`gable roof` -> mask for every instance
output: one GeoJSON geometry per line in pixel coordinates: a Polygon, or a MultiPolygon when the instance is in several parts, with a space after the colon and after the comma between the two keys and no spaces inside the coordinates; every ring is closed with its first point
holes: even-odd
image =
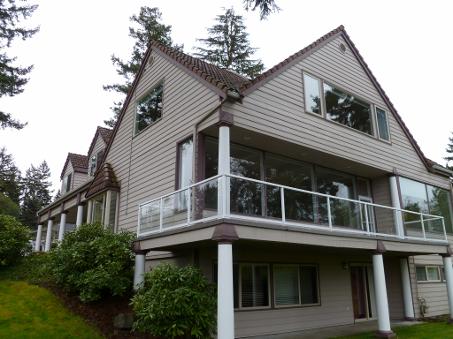
{"type": "Polygon", "coordinates": [[[299,62],[310,54],[323,46],[327,42],[340,35],[342,36],[355,56],[370,80],[383,100],[387,105],[415,150],[417,154],[428,171],[433,171],[433,165],[426,157],[408,128],[385,92],[373,74],[347,33],[343,25],[340,26],[329,32],[306,47],[290,56],[249,82],[243,84],[240,88],[241,94],[245,96],[271,79],[289,68],[294,64],[299,62]]]}
{"type": "Polygon", "coordinates": [[[230,70],[222,68],[206,62],[200,59],[191,56],[173,48],[163,45],[157,41],[152,41],[150,47],[155,50],[163,53],[170,58],[184,67],[189,71],[195,74],[227,94],[228,90],[239,91],[239,88],[250,81],[249,79],[230,70]]]}
{"type": "Polygon", "coordinates": [[[97,126],[96,132],[93,138],[88,152],[88,156],[90,155],[94,147],[98,136],[99,136],[102,138],[106,145],[108,145],[110,141],[110,139],[112,135],[112,129],[107,128],[99,126],[97,126]]]}
{"type": "Polygon", "coordinates": [[[89,187],[85,195],[87,199],[93,196],[110,189],[113,190],[118,191],[120,186],[119,185],[111,165],[108,163],[104,163],[101,168],[96,171],[94,178],[89,187]]]}
{"type": "Polygon", "coordinates": [[[75,172],[84,173],[84,174],[88,173],[88,157],[89,156],[72,153],[68,153],[65,163],[60,176],[60,179],[63,179],[63,176],[66,170],[68,164],[69,164],[70,161],[75,172]]]}
{"type": "Polygon", "coordinates": [[[163,45],[155,41],[151,42],[146,52],[139,69],[125,100],[116,124],[111,134],[110,141],[107,145],[103,158],[104,161],[110,148],[114,136],[129,104],[136,87],[140,79],[152,50],[167,57],[184,68],[187,72],[200,78],[213,86],[228,97],[229,91],[234,91],[241,96],[245,96],[271,79],[287,69],[321,47],[330,40],[340,35],[343,37],[367,75],[379,94],[387,105],[427,170],[432,172],[434,171],[432,162],[427,159],[413,136],[381,86],[371,71],[347,33],[342,24],[304,48],[285,59],[260,75],[253,79],[248,79],[233,72],[218,67],[186,54],[173,48],[163,45]]]}

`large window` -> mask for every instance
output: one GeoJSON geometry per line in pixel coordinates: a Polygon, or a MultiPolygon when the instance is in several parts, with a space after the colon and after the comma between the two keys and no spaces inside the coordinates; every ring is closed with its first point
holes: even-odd
{"type": "Polygon", "coordinates": [[[269,266],[265,264],[241,264],[240,267],[240,308],[270,307],[269,298],[269,266]]]}
{"type": "Polygon", "coordinates": [[[138,133],[162,117],[162,106],[163,88],[163,84],[161,83],[154,88],[144,97],[138,102],[136,107],[135,126],[135,132],[138,133]]]}
{"type": "Polygon", "coordinates": [[[345,91],[334,85],[326,82],[304,72],[303,76],[304,84],[304,93],[305,111],[323,116],[328,119],[370,135],[374,135],[378,138],[386,141],[390,140],[389,126],[387,112],[384,110],[374,106],[364,100],[358,98],[354,95],[345,91]],[[376,132],[374,132],[374,123],[376,126],[376,132]]]}
{"type": "MultiPolygon", "coordinates": [[[[403,209],[420,213],[425,213],[442,216],[444,217],[446,231],[449,233],[453,233],[452,220],[452,209],[451,196],[449,191],[444,189],[432,186],[405,178],[400,177],[400,184],[403,207],[403,209]]],[[[421,226],[418,222],[420,218],[416,215],[404,213],[406,226],[411,225],[420,228],[421,226]]],[[[429,219],[425,224],[429,231],[429,227],[439,229],[442,227],[434,221],[429,223],[429,219]]]]}
{"type": "Polygon", "coordinates": [[[72,180],[72,173],[69,174],[63,178],[62,192],[63,194],[69,192],[71,188],[72,180]]]}
{"type": "Polygon", "coordinates": [[[274,289],[274,300],[276,308],[277,307],[319,304],[318,289],[318,274],[316,266],[306,265],[273,265],[274,289]]]}
{"type": "Polygon", "coordinates": [[[193,141],[191,137],[178,145],[178,189],[186,187],[192,185],[193,175],[193,168],[192,164],[193,160],[193,141]]]}
{"type": "Polygon", "coordinates": [[[324,83],[324,93],[326,108],[326,117],[331,120],[371,135],[373,135],[371,113],[371,108],[369,104],[333,86],[324,83]]]}

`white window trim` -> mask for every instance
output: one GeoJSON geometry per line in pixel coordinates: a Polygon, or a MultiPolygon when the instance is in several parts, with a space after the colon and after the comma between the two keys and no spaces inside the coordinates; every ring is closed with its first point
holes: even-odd
{"type": "Polygon", "coordinates": [[[388,112],[387,110],[382,108],[378,105],[373,105],[374,109],[373,107],[375,117],[376,129],[376,136],[377,136],[379,140],[389,143],[391,143],[391,137],[389,121],[389,117],[388,112]],[[377,116],[377,111],[378,109],[384,112],[386,119],[386,125],[387,131],[389,138],[388,140],[381,137],[379,129],[379,124],[377,116]]]}
{"type": "Polygon", "coordinates": [[[421,267],[424,268],[426,277],[426,280],[418,280],[418,278],[416,274],[416,279],[418,283],[438,283],[443,282],[442,277],[440,266],[434,265],[416,265],[416,269],[421,267]],[[428,272],[428,268],[436,268],[438,272],[439,278],[439,280],[430,280],[429,277],[428,272]]]}
{"type": "Polygon", "coordinates": [[[372,138],[391,144],[391,135],[388,117],[388,109],[382,109],[381,106],[375,104],[355,94],[352,94],[350,91],[344,90],[342,86],[338,86],[329,81],[326,81],[318,76],[306,71],[302,71],[303,96],[304,104],[304,112],[315,116],[320,117],[326,120],[336,124],[350,129],[372,138]],[[370,134],[351,127],[337,122],[327,118],[326,109],[325,97],[324,92],[324,84],[334,87],[342,91],[346,94],[348,94],[370,105],[370,113],[371,125],[372,133],[370,134]],[[305,85],[304,76],[305,74],[313,78],[318,80],[320,85],[319,90],[320,94],[321,114],[311,112],[306,108],[305,95],[305,85]],[[377,119],[376,107],[377,107],[385,112],[386,116],[387,129],[389,134],[389,140],[383,139],[379,136],[378,124],[377,119]]]}

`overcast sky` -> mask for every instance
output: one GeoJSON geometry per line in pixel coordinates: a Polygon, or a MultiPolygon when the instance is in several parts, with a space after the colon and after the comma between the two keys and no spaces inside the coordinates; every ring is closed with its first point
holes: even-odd
{"type": "Polygon", "coordinates": [[[159,7],[163,13],[163,22],[173,26],[172,36],[176,43],[184,44],[186,52],[191,52],[197,38],[206,37],[206,28],[212,25],[214,17],[221,12],[221,8],[231,6],[244,15],[252,45],[259,48],[257,55],[269,68],[343,23],[357,47],[413,134],[427,157],[444,164],[445,149],[450,133],[453,129],[453,107],[447,103],[452,98],[453,60],[453,1],[368,1],[326,0],[308,1],[276,0],[282,11],[261,22],[257,12],[245,12],[242,8],[242,0],[228,1],[214,0],[115,1],[99,0],[57,1],[43,0],[28,24],[39,24],[42,30],[30,40],[15,43],[11,51],[22,65],[35,64],[24,93],[14,98],[0,98],[0,108],[29,125],[22,130],[0,130],[0,147],[5,146],[23,172],[29,166],[46,160],[50,166],[55,190],[60,186],[59,177],[68,152],[86,154],[97,125],[103,125],[103,121],[111,116],[110,106],[115,97],[103,91],[102,86],[118,80],[110,60],[112,53],[128,59],[133,42],[128,36],[129,18],[143,5],[159,7]]]}

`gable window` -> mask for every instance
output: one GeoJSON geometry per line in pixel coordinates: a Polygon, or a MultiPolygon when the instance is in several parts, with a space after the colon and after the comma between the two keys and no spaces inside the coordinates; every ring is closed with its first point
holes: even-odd
{"type": "Polygon", "coordinates": [[[326,117],[330,120],[337,122],[365,133],[372,135],[373,133],[372,128],[371,111],[370,104],[367,103],[333,86],[324,83],[324,94],[326,109],[326,117]]]}
{"type": "Polygon", "coordinates": [[[66,193],[70,191],[71,187],[72,175],[72,173],[69,174],[63,178],[62,193],[66,193]]]}
{"type": "Polygon", "coordinates": [[[104,150],[100,150],[97,154],[93,155],[90,160],[90,176],[94,176],[94,175],[96,171],[99,167],[100,163],[102,160],[104,152],[104,150]]]}
{"type": "Polygon", "coordinates": [[[305,100],[305,108],[307,112],[318,114],[322,115],[321,106],[320,84],[320,80],[317,79],[305,73],[304,72],[303,79],[304,77],[305,100]]]}
{"type": "Polygon", "coordinates": [[[148,92],[148,94],[138,101],[136,108],[135,121],[135,133],[138,133],[155,122],[162,117],[162,104],[163,88],[163,84],[161,83],[148,92]]]}
{"type": "Polygon", "coordinates": [[[376,121],[377,125],[378,137],[383,140],[389,141],[390,140],[388,123],[386,111],[383,110],[377,107],[375,108],[376,112],[376,121]]]}
{"type": "Polygon", "coordinates": [[[192,185],[193,168],[192,164],[193,158],[193,144],[192,137],[184,141],[178,145],[178,189],[180,189],[192,185]]]}

